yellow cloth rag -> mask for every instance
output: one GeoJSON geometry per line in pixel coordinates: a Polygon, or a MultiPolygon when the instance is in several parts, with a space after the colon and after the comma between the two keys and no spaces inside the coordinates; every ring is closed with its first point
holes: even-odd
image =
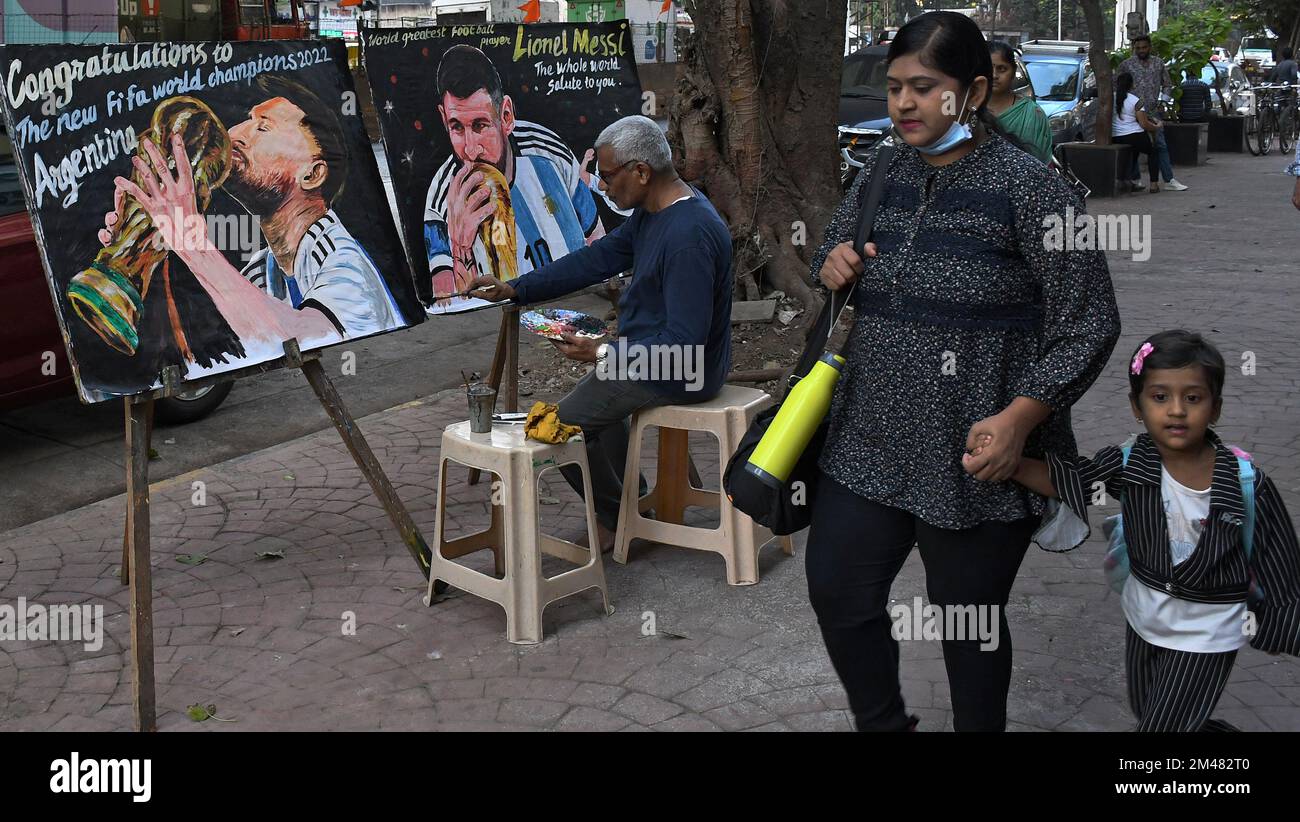
{"type": "Polygon", "coordinates": [[[560,443],[567,442],[570,437],[581,433],[580,427],[561,423],[558,417],[558,407],[554,404],[550,404],[539,401],[534,403],[527,416],[525,424],[525,437],[548,443],[560,443]]]}

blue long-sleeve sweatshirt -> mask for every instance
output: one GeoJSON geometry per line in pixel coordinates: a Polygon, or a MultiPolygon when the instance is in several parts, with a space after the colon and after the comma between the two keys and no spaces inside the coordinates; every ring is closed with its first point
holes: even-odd
{"type": "Polygon", "coordinates": [[[684,379],[645,380],[657,392],[681,402],[698,402],[711,398],[721,389],[730,366],[730,316],[733,281],[731,239],[726,225],[708,200],[692,187],[693,196],[653,213],[638,208],[619,228],[588,246],[570,253],[548,265],[514,280],[515,302],[527,305],[558,297],[598,283],[630,269],[634,272],[620,299],[618,350],[610,355],[627,363],[638,354],[634,346],[642,346],[641,351],[653,352],[652,346],[673,345],[692,356],[695,346],[703,346],[703,382],[690,387],[684,379]]]}

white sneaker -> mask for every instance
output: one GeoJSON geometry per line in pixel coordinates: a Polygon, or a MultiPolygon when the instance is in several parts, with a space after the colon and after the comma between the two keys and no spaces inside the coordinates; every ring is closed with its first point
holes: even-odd
{"type": "Polygon", "coordinates": [[[1189,188],[1175,179],[1165,182],[1163,187],[1173,191],[1183,191],[1189,188]]]}

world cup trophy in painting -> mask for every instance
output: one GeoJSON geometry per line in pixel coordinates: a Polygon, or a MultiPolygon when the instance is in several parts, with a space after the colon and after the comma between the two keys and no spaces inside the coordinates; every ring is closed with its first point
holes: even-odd
{"type": "Polygon", "coordinates": [[[501,172],[494,166],[480,161],[474,165],[474,170],[484,175],[485,184],[491,192],[495,203],[495,208],[492,214],[480,224],[479,234],[484,246],[491,275],[502,281],[509,281],[518,277],[517,242],[517,230],[509,183],[501,172]]]}
{"type": "MultiPolygon", "coordinates": [[[[72,278],[67,289],[67,297],[79,316],[111,347],[127,355],[134,355],[139,347],[138,329],[145,298],[155,272],[169,252],[157,235],[157,228],[140,203],[128,195],[124,199],[119,221],[112,227],[110,242],[99,251],[91,265],[72,278]]],[[[225,126],[207,105],[191,96],[177,96],[164,101],[155,109],[149,129],[141,134],[135,155],[150,163],[144,141],[152,141],[173,171],[171,135],[180,135],[191,164],[197,206],[201,213],[209,206],[212,191],[224,182],[231,168],[231,142],[225,126]]],[[[143,189],[146,183],[137,168],[130,178],[143,189]]]]}

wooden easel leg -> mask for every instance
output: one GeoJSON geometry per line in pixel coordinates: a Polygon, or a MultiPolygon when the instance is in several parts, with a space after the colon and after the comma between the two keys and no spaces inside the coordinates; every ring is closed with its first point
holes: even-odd
{"type": "Polygon", "coordinates": [[[344,406],[342,399],[324,371],[318,358],[302,360],[300,367],[373,491],[398,529],[405,544],[427,580],[432,562],[430,549],[370,448],[356,423],[344,406]]]}
{"type": "Polygon", "coordinates": [[[156,714],[154,668],[154,647],[150,553],[150,504],[148,474],[150,429],[154,400],[135,401],[129,398],[125,401],[127,476],[127,540],[129,551],[129,576],[131,591],[129,612],[131,623],[132,676],[134,709],[137,731],[148,732],[156,731],[156,714]]]}
{"type": "Polygon", "coordinates": [[[504,394],[505,412],[518,412],[518,360],[519,320],[520,310],[517,306],[504,308],[503,321],[506,325],[506,349],[504,383],[504,390],[498,392],[504,394]]]}
{"type": "MultiPolygon", "coordinates": [[[[130,546],[131,528],[129,519],[124,529],[120,578],[123,585],[128,585],[130,581],[130,546]]],[[[151,400],[142,404],[145,408],[145,418],[144,449],[146,460],[150,451],[154,417],[154,404],[151,400]]]]}
{"type": "MultiPolygon", "coordinates": [[[[498,400],[504,396],[505,403],[504,410],[510,412],[517,411],[518,395],[518,331],[520,310],[516,305],[503,308],[496,349],[488,382],[497,392],[498,400]],[[501,390],[504,376],[505,390],[501,390]]],[[[477,485],[480,479],[481,471],[477,468],[471,468],[468,481],[468,485],[477,485]]]]}

